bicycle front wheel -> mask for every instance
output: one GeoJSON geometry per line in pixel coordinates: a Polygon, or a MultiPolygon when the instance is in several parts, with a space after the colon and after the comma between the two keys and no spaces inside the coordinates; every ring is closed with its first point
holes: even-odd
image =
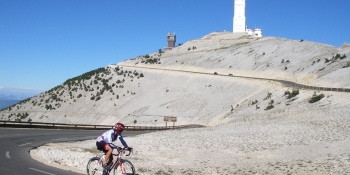
{"type": "Polygon", "coordinates": [[[103,174],[103,171],[102,162],[99,162],[100,157],[95,157],[91,158],[88,162],[87,167],[87,175],[92,175],[103,174]]]}
{"type": "Polygon", "coordinates": [[[133,165],[130,161],[126,160],[121,160],[122,166],[119,166],[117,162],[117,164],[115,168],[114,169],[114,175],[135,175],[135,169],[133,165]]]}

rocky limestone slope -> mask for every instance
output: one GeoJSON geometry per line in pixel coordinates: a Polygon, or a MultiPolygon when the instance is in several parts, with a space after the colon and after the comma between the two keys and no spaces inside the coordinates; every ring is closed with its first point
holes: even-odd
{"type": "Polygon", "coordinates": [[[189,41],[169,51],[153,53],[129,59],[123,62],[94,70],[68,80],[62,84],[44,93],[21,102],[0,112],[0,119],[5,120],[93,124],[110,124],[120,120],[128,125],[164,125],[163,116],[174,116],[178,117],[177,125],[190,124],[218,125],[228,123],[235,117],[264,116],[277,113],[282,115],[288,111],[299,111],[322,108],[345,107],[349,105],[348,94],[340,93],[317,92],[304,90],[295,90],[298,95],[288,98],[293,89],[287,88],[276,82],[248,79],[226,76],[215,76],[214,72],[225,75],[229,74],[252,77],[281,79],[309,85],[350,88],[350,47],[346,44],[339,48],[323,44],[304,41],[298,41],[272,37],[256,38],[251,38],[243,34],[221,33],[212,33],[200,39],[189,41]],[[316,103],[309,103],[310,98],[323,94],[324,98],[316,103]],[[181,71],[192,71],[211,74],[205,74],[186,72],[181,71]],[[180,71],[161,70],[151,68],[171,69],[180,71]]]}

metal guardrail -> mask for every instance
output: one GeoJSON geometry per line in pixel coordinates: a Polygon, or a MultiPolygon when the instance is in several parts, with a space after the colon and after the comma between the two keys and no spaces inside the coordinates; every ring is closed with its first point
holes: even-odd
{"type": "MultiPolygon", "coordinates": [[[[53,123],[35,122],[26,122],[12,121],[0,120],[0,127],[21,128],[32,128],[53,129],[64,129],[85,130],[105,130],[113,128],[113,126],[111,125],[97,125],[77,124],[53,123]]],[[[205,127],[202,125],[181,125],[179,126],[167,126],[169,127],[161,126],[125,126],[125,130],[135,131],[146,130],[164,130],[175,129],[192,128],[205,127]]]]}

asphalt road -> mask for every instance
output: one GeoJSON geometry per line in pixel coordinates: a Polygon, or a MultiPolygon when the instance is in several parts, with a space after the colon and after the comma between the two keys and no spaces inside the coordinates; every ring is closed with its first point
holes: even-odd
{"type": "Polygon", "coordinates": [[[223,74],[215,73],[217,74],[212,73],[202,72],[190,71],[180,70],[170,69],[166,69],[151,67],[137,66],[125,65],[121,65],[119,66],[130,67],[148,69],[163,70],[168,71],[183,72],[200,74],[204,74],[218,76],[226,76],[243,78],[254,79],[266,81],[276,81],[287,86],[289,86],[297,88],[315,90],[329,91],[340,92],[350,92],[350,89],[348,88],[341,88],[323,87],[311,86],[300,84],[293,82],[285,80],[272,79],[264,78],[250,77],[244,76],[240,76],[223,74]]]}
{"type": "MultiPolygon", "coordinates": [[[[18,175],[22,174],[29,175],[78,175],[78,173],[73,172],[59,169],[45,165],[35,160],[30,157],[29,151],[47,143],[61,142],[76,141],[84,140],[95,139],[105,131],[74,130],[62,130],[40,129],[18,129],[0,128],[0,175],[18,175]]],[[[122,136],[130,136],[145,133],[145,131],[124,131],[122,136]]]]}

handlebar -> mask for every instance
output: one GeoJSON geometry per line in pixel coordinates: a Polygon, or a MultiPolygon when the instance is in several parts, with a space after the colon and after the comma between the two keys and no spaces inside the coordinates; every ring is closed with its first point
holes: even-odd
{"type": "Polygon", "coordinates": [[[128,151],[129,153],[125,155],[128,156],[133,152],[133,148],[129,148],[131,147],[127,148],[118,149],[118,154],[123,153],[125,153],[125,151],[128,151]]]}

